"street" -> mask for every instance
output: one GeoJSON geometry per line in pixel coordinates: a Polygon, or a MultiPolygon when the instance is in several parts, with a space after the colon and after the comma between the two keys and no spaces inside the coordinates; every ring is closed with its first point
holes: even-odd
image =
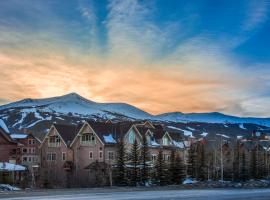
{"type": "Polygon", "coordinates": [[[189,190],[168,190],[144,191],[132,191],[132,188],[125,191],[121,190],[110,190],[102,189],[94,190],[80,189],[76,190],[72,189],[73,190],[48,190],[32,192],[20,192],[0,194],[0,199],[19,200],[44,200],[48,199],[61,200],[87,200],[85,199],[94,200],[137,200],[135,199],[142,200],[152,199],[163,200],[179,200],[177,199],[186,200],[216,200],[214,199],[223,200],[234,200],[232,199],[240,200],[244,199],[253,200],[270,200],[270,189],[221,189],[189,190]]]}

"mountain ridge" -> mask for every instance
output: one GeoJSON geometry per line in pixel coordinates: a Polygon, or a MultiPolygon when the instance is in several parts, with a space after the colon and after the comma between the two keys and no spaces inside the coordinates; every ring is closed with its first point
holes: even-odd
{"type": "MultiPolygon", "coordinates": [[[[61,96],[39,99],[34,99],[28,98],[0,106],[0,118],[9,121],[8,125],[12,122],[8,113],[21,119],[13,119],[13,127],[16,127],[24,121],[23,117],[25,118],[33,114],[32,118],[49,121],[54,114],[54,118],[64,116],[71,116],[81,118],[94,118],[113,119],[117,118],[129,120],[144,120],[146,119],[155,121],[176,122],[194,122],[217,123],[233,123],[237,124],[244,123],[249,123],[267,126],[270,127],[270,118],[240,117],[225,114],[217,112],[199,113],[192,113],[172,112],[153,115],[134,106],[126,103],[98,103],[87,99],[75,93],[71,93],[61,96]]],[[[33,123],[35,123],[35,120],[28,120],[33,123]]],[[[28,126],[19,126],[23,128],[28,126]]]]}

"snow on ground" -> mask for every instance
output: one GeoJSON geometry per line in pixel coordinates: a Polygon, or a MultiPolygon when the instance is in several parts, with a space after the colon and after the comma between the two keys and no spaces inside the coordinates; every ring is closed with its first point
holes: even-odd
{"type": "Polygon", "coordinates": [[[6,133],[10,133],[8,128],[7,127],[5,123],[1,118],[0,120],[0,126],[6,133]]]}
{"type": "Polygon", "coordinates": [[[13,191],[20,191],[21,189],[17,187],[9,185],[10,184],[0,184],[0,189],[4,190],[13,191]]]}
{"type": "Polygon", "coordinates": [[[20,165],[16,165],[11,163],[5,162],[0,162],[0,171],[22,171],[26,170],[26,168],[20,165]]]}
{"type": "Polygon", "coordinates": [[[209,134],[207,132],[203,132],[201,135],[201,136],[205,137],[209,134]]]}
{"type": "Polygon", "coordinates": [[[245,128],[243,123],[241,124],[239,124],[239,128],[241,129],[245,129],[246,130],[246,128],[245,128]]]}
{"type": "Polygon", "coordinates": [[[183,131],[185,136],[193,137],[193,133],[190,131],[189,131],[179,128],[172,126],[166,126],[169,128],[177,130],[183,131]]]}
{"type": "Polygon", "coordinates": [[[108,135],[104,135],[103,137],[105,142],[108,143],[116,143],[116,142],[112,136],[112,134],[108,135]]]}

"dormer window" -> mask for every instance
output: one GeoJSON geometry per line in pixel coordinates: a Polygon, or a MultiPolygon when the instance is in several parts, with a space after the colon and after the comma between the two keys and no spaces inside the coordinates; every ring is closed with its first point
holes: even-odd
{"type": "Polygon", "coordinates": [[[168,137],[163,137],[163,144],[164,146],[168,146],[169,145],[169,141],[168,137]]]}
{"type": "Polygon", "coordinates": [[[129,143],[132,144],[134,143],[135,139],[135,135],[134,131],[131,131],[129,134],[129,143]]]}
{"type": "Polygon", "coordinates": [[[59,136],[50,136],[48,142],[48,146],[51,147],[59,147],[61,144],[61,140],[59,136]]]}
{"type": "Polygon", "coordinates": [[[81,138],[81,144],[86,145],[95,144],[96,142],[96,137],[91,133],[86,133],[82,135],[81,138]]]}
{"type": "Polygon", "coordinates": [[[146,138],[148,145],[151,144],[151,138],[148,134],[146,137],[146,138]]]}

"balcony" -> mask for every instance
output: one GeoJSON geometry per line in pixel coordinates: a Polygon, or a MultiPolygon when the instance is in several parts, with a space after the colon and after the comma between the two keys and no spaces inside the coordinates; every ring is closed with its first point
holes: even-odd
{"type": "Polygon", "coordinates": [[[82,146],[92,146],[96,144],[96,142],[94,141],[82,141],[81,139],[80,144],[82,146]]]}
{"type": "Polygon", "coordinates": [[[61,143],[60,142],[56,142],[54,143],[48,142],[48,147],[60,147],[61,145],[61,143]]]}

